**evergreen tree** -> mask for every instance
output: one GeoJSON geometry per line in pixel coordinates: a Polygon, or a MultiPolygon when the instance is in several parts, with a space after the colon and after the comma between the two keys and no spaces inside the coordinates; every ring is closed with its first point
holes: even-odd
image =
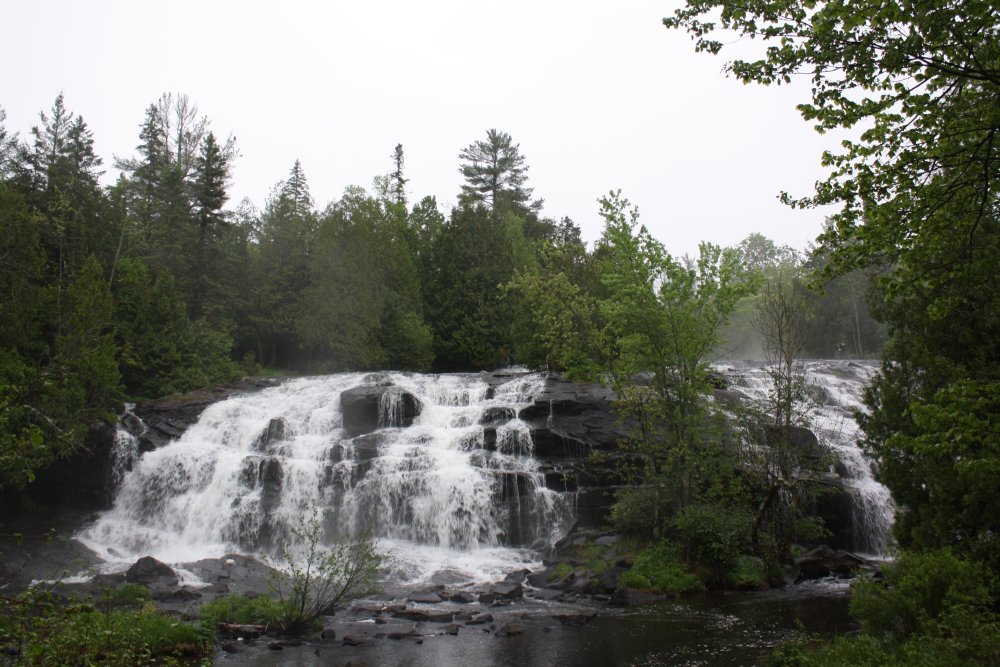
{"type": "Polygon", "coordinates": [[[16,136],[10,136],[5,125],[6,121],[6,111],[0,106],[0,181],[4,181],[11,177],[14,169],[13,163],[16,155],[16,136]]]}
{"type": "Polygon", "coordinates": [[[435,367],[441,370],[478,370],[498,367],[508,361],[512,343],[510,338],[508,305],[503,299],[499,288],[511,279],[515,267],[512,249],[506,228],[496,222],[490,211],[480,205],[456,208],[438,238],[433,250],[433,272],[429,275],[425,294],[427,320],[434,329],[435,367]]]}
{"type": "Polygon", "coordinates": [[[193,197],[198,226],[197,252],[194,257],[194,287],[190,309],[193,317],[198,318],[213,311],[217,318],[222,307],[223,289],[219,281],[221,272],[220,243],[222,228],[226,223],[226,216],[223,208],[228,198],[226,190],[229,173],[228,159],[222,152],[213,133],[209,131],[195,166],[193,185],[193,197]]]}
{"type": "Polygon", "coordinates": [[[509,134],[490,128],[485,141],[477,140],[459,152],[459,158],[463,163],[459,169],[466,181],[461,190],[463,199],[471,205],[480,202],[492,209],[498,206],[503,196],[507,197],[516,210],[536,212],[541,209],[542,200],[531,201],[533,189],[527,186],[527,166],[519,148],[519,144],[514,144],[509,134]]]}
{"type": "Polygon", "coordinates": [[[262,214],[260,224],[259,255],[260,279],[253,301],[253,317],[258,358],[261,363],[283,367],[308,366],[308,361],[303,354],[301,340],[297,333],[297,323],[303,314],[301,298],[311,283],[309,266],[317,223],[317,219],[305,174],[300,161],[296,160],[287,179],[277,185],[262,214]]]}
{"type": "Polygon", "coordinates": [[[392,191],[394,199],[394,203],[404,208],[406,207],[406,201],[405,186],[409,179],[404,178],[403,172],[404,162],[403,148],[401,144],[397,144],[392,155],[394,169],[391,174],[392,186],[392,191]]]}

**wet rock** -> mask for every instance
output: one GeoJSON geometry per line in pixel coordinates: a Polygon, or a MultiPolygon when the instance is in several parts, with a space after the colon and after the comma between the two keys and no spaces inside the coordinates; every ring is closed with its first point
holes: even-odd
{"type": "Polygon", "coordinates": [[[269,421],[267,428],[258,436],[252,447],[255,451],[271,453],[276,443],[284,440],[286,431],[286,423],[284,419],[280,418],[274,418],[269,421]]]}
{"type": "Polygon", "coordinates": [[[504,582],[510,584],[522,584],[530,574],[530,570],[524,569],[513,571],[506,575],[504,582]]]}
{"type": "Polygon", "coordinates": [[[178,582],[178,577],[172,568],[152,557],[147,556],[139,559],[126,571],[125,578],[126,582],[142,584],[148,586],[156,585],[163,587],[169,587],[176,586],[178,582]]]}
{"type": "Polygon", "coordinates": [[[452,622],[453,618],[453,613],[448,611],[429,609],[408,609],[410,608],[392,613],[394,617],[407,619],[419,622],[452,622]]]}
{"type": "Polygon", "coordinates": [[[485,409],[480,419],[480,424],[487,425],[502,424],[515,418],[516,414],[513,408],[505,406],[498,406],[485,409]]]}
{"type": "Polygon", "coordinates": [[[358,635],[345,635],[342,640],[342,644],[346,646],[363,646],[370,643],[371,639],[367,637],[358,635]]]}
{"type": "Polygon", "coordinates": [[[435,604],[442,602],[442,597],[438,594],[434,592],[418,592],[412,594],[407,598],[410,603],[435,604]]]}
{"type": "Polygon", "coordinates": [[[521,583],[511,583],[505,582],[493,585],[490,591],[496,599],[508,600],[510,601],[523,599],[524,592],[521,583]]]}
{"type": "Polygon", "coordinates": [[[284,646],[279,642],[269,642],[267,646],[268,649],[274,651],[280,651],[284,649],[284,646]]]}
{"type": "Polygon", "coordinates": [[[368,385],[349,389],[341,393],[340,399],[343,427],[350,435],[358,435],[373,432],[381,426],[410,426],[420,411],[419,401],[411,394],[393,386],[374,386],[368,385]],[[398,414],[393,417],[387,425],[380,422],[382,398],[390,393],[399,394],[393,398],[399,400],[398,414]]]}
{"type": "Polygon", "coordinates": [[[445,633],[449,635],[459,635],[460,626],[456,623],[452,623],[445,629],[445,633]]]}
{"type": "Polygon", "coordinates": [[[454,603],[465,604],[469,604],[474,602],[477,600],[476,596],[469,592],[463,591],[458,591],[454,592],[450,592],[443,595],[448,600],[454,603]]]}
{"type": "Polygon", "coordinates": [[[239,650],[237,642],[230,641],[226,641],[221,643],[220,648],[226,653],[238,653],[239,650]]]}
{"type": "Polygon", "coordinates": [[[814,549],[795,561],[802,579],[817,579],[832,576],[851,576],[868,565],[868,561],[846,551],[840,550],[835,551],[828,546],[824,545],[814,549]]]}
{"type": "Polygon", "coordinates": [[[496,633],[498,636],[505,637],[515,636],[523,634],[527,627],[519,621],[509,621],[509,622],[502,624],[498,629],[496,633]]]}
{"type": "Polygon", "coordinates": [[[481,613],[474,615],[471,619],[466,622],[466,625],[478,625],[483,624],[492,623],[494,619],[493,615],[490,613],[481,613]]]}

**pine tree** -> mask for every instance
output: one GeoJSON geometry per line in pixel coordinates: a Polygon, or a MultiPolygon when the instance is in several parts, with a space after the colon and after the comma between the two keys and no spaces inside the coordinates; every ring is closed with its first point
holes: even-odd
{"type": "Polygon", "coordinates": [[[406,205],[405,184],[410,180],[403,177],[404,157],[402,144],[397,144],[392,155],[394,167],[394,170],[391,175],[392,185],[392,192],[394,196],[395,203],[405,209],[406,205]]]}
{"type": "Polygon", "coordinates": [[[459,156],[463,163],[459,169],[466,181],[462,186],[461,194],[464,200],[470,203],[482,202],[493,210],[506,198],[519,214],[528,211],[536,212],[541,209],[542,200],[531,201],[533,189],[526,186],[528,168],[517,144],[513,143],[510,135],[491,128],[487,133],[486,141],[479,140],[461,150],[459,156]]]}
{"type": "Polygon", "coordinates": [[[218,299],[219,237],[226,218],[223,207],[228,199],[226,188],[229,172],[228,160],[221,150],[213,133],[209,131],[195,166],[193,189],[193,197],[199,232],[195,264],[192,268],[194,275],[194,288],[190,310],[195,319],[204,315],[207,311],[221,306],[218,299]]]}

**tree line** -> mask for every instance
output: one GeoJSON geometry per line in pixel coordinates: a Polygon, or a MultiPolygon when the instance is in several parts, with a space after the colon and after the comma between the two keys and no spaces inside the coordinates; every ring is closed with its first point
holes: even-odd
{"type": "MultiPolygon", "coordinates": [[[[546,218],[529,182],[526,158],[509,134],[493,129],[457,153],[463,182],[456,207],[444,212],[433,196],[411,201],[402,145],[387,155],[387,174],[376,176],[370,188],[348,186],[339,199],[319,208],[312,197],[305,169],[297,160],[259,207],[229,200],[230,175],[239,150],[233,136],[220,136],[188,96],[166,93],[147,107],[133,155],[113,161],[120,175],[112,185],[101,185],[105,167],[84,118],[70,111],[61,93],[24,138],[8,130],[0,114],[0,217],[2,221],[0,402],[2,487],[18,487],[29,481],[35,468],[79,444],[85,427],[96,420],[110,419],[123,398],[149,398],[212,384],[263,368],[306,373],[385,368],[444,371],[476,370],[514,363],[562,369],[574,369],[574,342],[607,326],[606,320],[581,311],[580,303],[603,296],[603,259],[616,243],[608,234],[589,249],[573,220],[546,218]],[[559,318],[561,329],[550,328],[545,317],[559,318]]],[[[859,342],[852,353],[866,355],[878,347],[879,336],[864,305],[862,289],[844,283],[815,310],[838,323],[816,329],[826,335],[859,342]],[[852,305],[863,314],[857,322],[838,313],[852,305]]],[[[807,265],[798,254],[755,233],[735,250],[744,278],[785,265],[797,270],[807,265]]],[[[817,342],[817,356],[832,356],[836,343],[831,339],[817,342]]],[[[738,321],[730,338],[741,340],[738,321]]]]}

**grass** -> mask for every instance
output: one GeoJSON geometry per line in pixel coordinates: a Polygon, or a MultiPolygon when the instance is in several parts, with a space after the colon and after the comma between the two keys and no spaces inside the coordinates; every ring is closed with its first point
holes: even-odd
{"type": "Polygon", "coordinates": [[[244,595],[225,595],[205,603],[200,609],[200,615],[203,622],[208,624],[213,628],[219,623],[251,624],[268,626],[272,626],[279,623],[285,613],[284,607],[279,600],[269,595],[248,596],[244,595]]]}

